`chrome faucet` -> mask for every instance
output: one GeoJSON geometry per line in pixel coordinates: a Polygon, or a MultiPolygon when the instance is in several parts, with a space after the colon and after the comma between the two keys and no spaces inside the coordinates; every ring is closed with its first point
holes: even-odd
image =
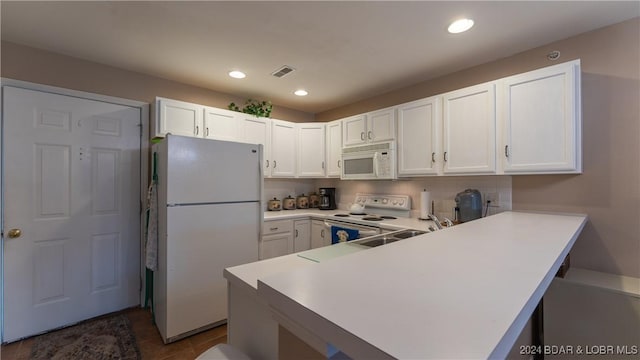
{"type": "Polygon", "coordinates": [[[443,218],[444,223],[445,221],[445,226],[448,227],[452,227],[454,225],[452,221],[449,219],[445,217],[446,218],[443,218]]]}
{"type": "Polygon", "coordinates": [[[444,229],[440,223],[439,219],[433,214],[429,214],[428,216],[429,220],[432,220],[435,224],[438,230],[444,229]]]}

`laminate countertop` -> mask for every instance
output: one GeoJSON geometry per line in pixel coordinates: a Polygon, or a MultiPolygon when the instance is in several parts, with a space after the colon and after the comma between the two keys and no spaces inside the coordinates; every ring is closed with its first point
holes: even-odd
{"type": "Polygon", "coordinates": [[[442,359],[447,358],[503,358],[508,353],[587,221],[586,215],[562,215],[516,212],[506,212],[431,233],[338,257],[309,266],[299,259],[289,258],[296,265],[256,277],[258,295],[277,313],[354,358],[442,359]]]}

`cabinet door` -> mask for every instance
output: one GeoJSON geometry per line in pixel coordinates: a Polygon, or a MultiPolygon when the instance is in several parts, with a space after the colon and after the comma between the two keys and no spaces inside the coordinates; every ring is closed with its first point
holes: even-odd
{"type": "Polygon", "coordinates": [[[395,138],[395,108],[387,108],[367,114],[368,123],[366,137],[367,142],[376,142],[394,140],[395,138]]]}
{"type": "Polygon", "coordinates": [[[325,246],[330,245],[331,241],[330,240],[330,235],[324,224],[324,221],[317,220],[313,220],[311,226],[311,248],[316,248],[325,246]]]}
{"type": "Polygon", "coordinates": [[[210,107],[204,107],[204,127],[203,134],[204,138],[231,141],[239,141],[239,121],[235,116],[240,113],[227,110],[210,107]]]}
{"type": "Polygon", "coordinates": [[[363,144],[366,142],[366,115],[362,114],[348,118],[342,120],[343,136],[343,146],[347,146],[363,144]]]}
{"type": "Polygon", "coordinates": [[[297,146],[298,150],[297,159],[297,175],[300,177],[324,177],[325,173],[325,123],[302,123],[297,125],[297,146]]]}
{"type": "Polygon", "coordinates": [[[438,174],[441,167],[442,155],[440,147],[440,136],[441,119],[440,104],[442,100],[440,97],[431,97],[398,106],[398,172],[399,176],[433,175],[438,174]]]}
{"type": "Polygon", "coordinates": [[[495,83],[491,82],[448,93],[443,95],[443,119],[444,151],[443,155],[444,165],[444,174],[458,174],[471,173],[480,174],[495,173],[495,153],[496,149],[495,134],[496,125],[495,108],[495,83]]]}
{"type": "Polygon", "coordinates": [[[502,88],[504,95],[503,111],[504,117],[504,130],[503,147],[500,155],[503,160],[504,173],[581,173],[581,125],[580,102],[580,66],[578,61],[574,61],[510,77],[503,80],[502,88]]]}
{"type": "Polygon", "coordinates": [[[290,231],[285,233],[282,233],[262,236],[262,240],[260,244],[260,259],[266,259],[280,256],[285,255],[292,253],[293,249],[293,235],[290,231]]]}
{"type": "Polygon", "coordinates": [[[240,134],[239,139],[243,142],[253,144],[261,144],[264,146],[263,153],[263,166],[264,176],[266,177],[270,176],[272,164],[271,157],[271,126],[270,119],[266,118],[260,118],[245,114],[240,114],[239,118],[240,120],[240,134]]]}
{"type": "Polygon", "coordinates": [[[293,252],[297,252],[311,249],[311,220],[295,220],[294,223],[294,245],[293,252]]]}
{"type": "Polygon", "coordinates": [[[168,133],[175,135],[198,137],[202,137],[203,128],[203,107],[200,105],[174,100],[162,98],[156,98],[157,123],[155,136],[164,137],[168,133]]]}
{"type": "Polygon", "coordinates": [[[338,120],[326,124],[326,175],[329,177],[339,177],[341,173],[342,135],[342,122],[338,120]]]}
{"type": "Polygon", "coordinates": [[[296,173],[296,124],[294,123],[273,119],[271,121],[272,126],[271,133],[271,156],[272,160],[271,177],[295,177],[296,173]]]}

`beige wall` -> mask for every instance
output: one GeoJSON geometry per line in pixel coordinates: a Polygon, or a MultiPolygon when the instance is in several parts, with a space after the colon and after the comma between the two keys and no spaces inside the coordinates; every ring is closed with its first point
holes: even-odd
{"type": "Polygon", "coordinates": [[[576,36],[489,63],[316,115],[318,121],[327,121],[452,90],[554,64],[545,57],[550,50],[561,50],[560,62],[580,58],[582,67],[583,152],[584,173],[580,175],[556,175],[512,176],[512,207],[517,210],[549,210],[587,213],[591,219],[572,250],[572,266],[640,278],[640,34],[640,19],[636,18],[625,22],[576,36]]]}
{"type": "MultiPolygon", "coordinates": [[[[0,76],[7,78],[89,92],[152,103],[157,96],[186,101],[221,108],[226,108],[230,102],[244,104],[245,99],[199,87],[188,85],[165,79],[125,70],[101,64],[46,51],[8,42],[2,40],[1,47],[1,63],[0,76]]],[[[274,106],[272,114],[273,118],[296,122],[314,122],[313,114],[282,107],[274,106]]]]}

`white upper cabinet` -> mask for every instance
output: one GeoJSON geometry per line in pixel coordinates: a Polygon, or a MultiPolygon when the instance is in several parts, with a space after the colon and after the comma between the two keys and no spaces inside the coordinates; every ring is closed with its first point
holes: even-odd
{"type": "Polygon", "coordinates": [[[242,113],[238,113],[237,117],[239,120],[239,141],[252,144],[263,144],[263,173],[265,177],[269,176],[272,165],[271,156],[271,120],[267,118],[261,118],[251,115],[242,113]]]}
{"type": "Polygon", "coordinates": [[[174,135],[190,136],[195,137],[203,137],[203,106],[186,102],[162,98],[156,98],[156,117],[154,137],[163,137],[170,133],[174,135]]]}
{"type": "Polygon", "coordinates": [[[297,155],[296,148],[296,124],[291,122],[271,119],[271,163],[270,172],[272,177],[296,177],[296,159],[297,155]]]}
{"type": "Polygon", "coordinates": [[[367,119],[366,114],[362,114],[346,118],[342,120],[343,134],[343,146],[346,146],[364,144],[366,141],[366,137],[367,119]]]}
{"type": "Polygon", "coordinates": [[[204,107],[204,116],[203,137],[209,139],[213,139],[231,141],[240,141],[239,131],[240,123],[239,119],[237,119],[238,112],[210,107],[204,107]]]}
{"type": "Polygon", "coordinates": [[[329,177],[340,177],[341,171],[342,135],[342,121],[336,120],[326,124],[326,175],[329,177]]]}
{"type": "Polygon", "coordinates": [[[366,136],[367,142],[377,142],[394,140],[396,135],[396,121],[395,114],[396,108],[392,107],[368,113],[367,116],[367,134],[366,136]]]}
{"type": "Polygon", "coordinates": [[[297,147],[298,151],[297,158],[297,175],[300,177],[324,177],[326,168],[325,155],[325,123],[299,123],[297,126],[297,147]]]}
{"type": "Polygon", "coordinates": [[[496,172],[496,141],[495,82],[490,82],[443,94],[443,157],[445,174],[490,174],[496,172]]]}
{"type": "Polygon", "coordinates": [[[503,118],[503,135],[500,155],[505,173],[580,173],[582,169],[581,146],[580,61],[578,60],[502,79],[501,85],[504,100],[501,105],[503,118]]]}
{"type": "Polygon", "coordinates": [[[424,99],[397,106],[398,136],[398,176],[438,175],[441,171],[442,161],[441,138],[441,106],[442,98],[438,96],[424,99]]]}
{"type": "Polygon", "coordinates": [[[393,140],[395,139],[395,108],[387,108],[380,110],[343,119],[342,121],[343,133],[343,146],[349,146],[393,140]]]}

